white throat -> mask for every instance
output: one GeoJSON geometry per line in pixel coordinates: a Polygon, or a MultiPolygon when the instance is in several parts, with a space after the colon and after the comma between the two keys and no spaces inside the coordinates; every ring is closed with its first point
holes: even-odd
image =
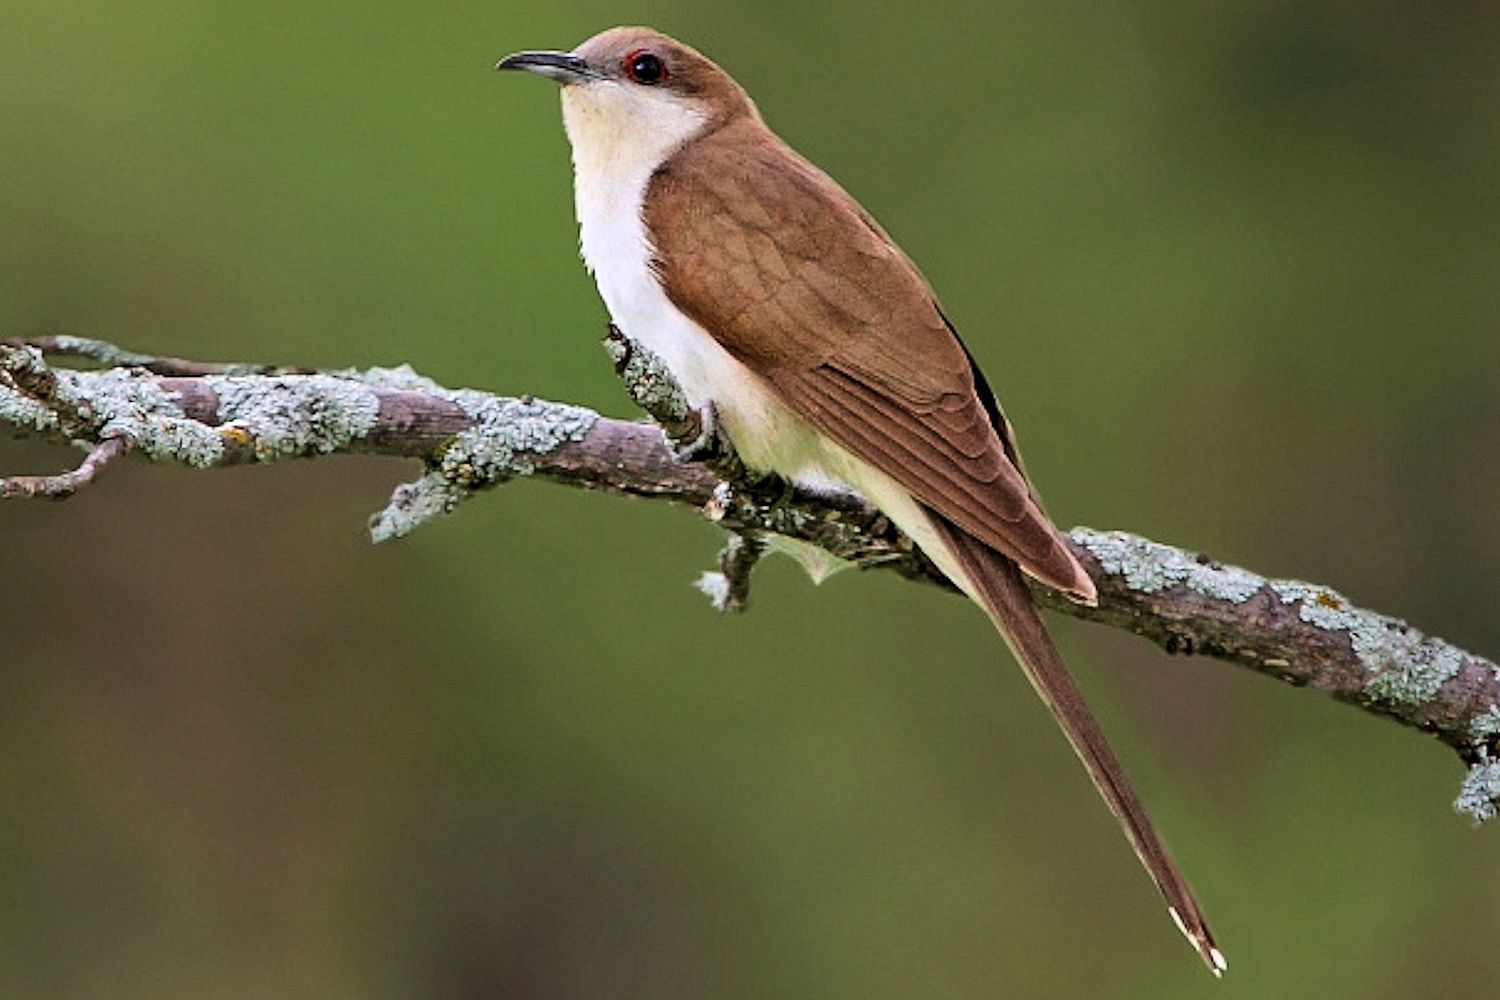
{"type": "Polygon", "coordinates": [[[583,261],[594,278],[613,322],[628,336],[660,356],[695,404],[735,395],[735,386],[749,373],[668,299],[651,265],[655,252],[642,215],[650,178],[676,152],[702,132],[708,119],[702,111],[668,93],[599,82],[567,86],[562,91],[564,123],[572,148],[576,208],[583,261]]]}
{"type": "MultiPolygon", "coordinates": [[[[573,150],[576,210],[580,228],[582,255],[613,321],[626,336],[650,349],[667,365],[694,405],[714,402],[724,427],[745,460],[755,467],[785,469],[789,457],[776,447],[784,429],[802,423],[774,398],[766,385],[669,299],[651,265],[655,252],[642,214],[649,181],[660,166],[702,131],[707,117],[690,106],[672,99],[646,99],[607,83],[567,87],[563,91],[564,122],[573,150]]],[[[804,465],[799,457],[789,464],[804,465]]]]}
{"type": "Polygon", "coordinates": [[[562,91],[563,120],[572,149],[575,179],[575,203],[585,264],[598,280],[607,305],[614,311],[611,295],[624,290],[614,286],[624,258],[644,258],[650,251],[641,214],[647,185],[657,169],[705,127],[707,116],[687,103],[661,91],[646,91],[609,82],[592,82],[565,87],[562,91]]]}

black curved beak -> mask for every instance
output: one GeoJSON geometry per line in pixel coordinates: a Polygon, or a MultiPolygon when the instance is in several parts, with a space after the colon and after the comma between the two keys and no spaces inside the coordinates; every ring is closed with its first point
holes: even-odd
{"type": "Polygon", "coordinates": [[[495,70],[523,70],[535,73],[565,84],[597,76],[583,59],[571,53],[554,51],[521,51],[505,57],[496,64],[495,70]]]}

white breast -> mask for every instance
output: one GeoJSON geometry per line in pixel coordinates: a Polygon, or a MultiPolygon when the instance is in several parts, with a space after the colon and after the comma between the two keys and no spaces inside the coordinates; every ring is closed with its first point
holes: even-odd
{"type": "Polygon", "coordinates": [[[713,401],[726,431],[747,463],[793,475],[808,463],[805,423],[784,407],[757,376],[726,352],[711,335],[683,313],[668,298],[649,265],[653,254],[642,213],[647,184],[658,167],[703,128],[704,118],[696,110],[673,99],[642,98],[637,92],[608,84],[567,87],[563,92],[564,121],[573,150],[576,207],[583,260],[594,278],[613,322],[627,335],[661,357],[696,406],[713,401]]]}

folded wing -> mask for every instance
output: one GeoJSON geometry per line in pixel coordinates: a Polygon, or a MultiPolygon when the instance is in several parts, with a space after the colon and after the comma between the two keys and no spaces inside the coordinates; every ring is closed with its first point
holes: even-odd
{"type": "Polygon", "coordinates": [[[658,273],[673,303],[764,378],[784,402],[844,448],[885,472],[952,523],[1018,563],[1028,574],[1089,600],[1094,589],[1038,503],[1016,461],[1002,418],[988,411],[978,391],[974,367],[919,271],[849,195],[778,140],[746,142],[732,130],[764,126],[743,120],[693,143],[663,166],[653,179],[645,222],[656,248],[658,273]]]}

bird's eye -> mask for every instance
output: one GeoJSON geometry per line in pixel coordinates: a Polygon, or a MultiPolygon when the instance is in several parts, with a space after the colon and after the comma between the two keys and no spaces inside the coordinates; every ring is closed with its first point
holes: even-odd
{"type": "Polygon", "coordinates": [[[645,85],[654,85],[666,79],[668,75],[667,70],[660,58],[646,51],[636,51],[627,56],[624,61],[624,67],[627,75],[632,81],[645,85]]]}

